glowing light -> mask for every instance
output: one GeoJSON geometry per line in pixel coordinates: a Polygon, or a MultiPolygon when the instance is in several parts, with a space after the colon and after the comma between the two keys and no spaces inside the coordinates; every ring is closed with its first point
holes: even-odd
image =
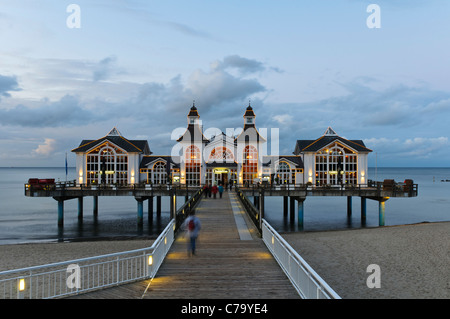
{"type": "Polygon", "coordinates": [[[153,257],[154,256],[150,255],[148,257],[148,264],[150,267],[153,263],[153,257]]]}
{"type": "Polygon", "coordinates": [[[23,279],[19,279],[19,283],[18,288],[20,292],[21,290],[21,292],[25,290],[26,286],[25,283],[25,279],[21,278],[23,279]]]}

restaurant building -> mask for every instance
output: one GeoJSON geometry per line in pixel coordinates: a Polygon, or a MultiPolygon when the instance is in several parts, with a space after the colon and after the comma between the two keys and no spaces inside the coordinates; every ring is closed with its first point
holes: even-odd
{"type": "MultiPolygon", "coordinates": [[[[285,184],[337,185],[350,184],[366,184],[367,176],[368,154],[372,151],[366,148],[362,140],[348,140],[337,135],[335,131],[329,127],[322,136],[314,140],[297,140],[293,155],[267,154],[267,138],[257,130],[255,113],[250,104],[244,111],[242,131],[234,136],[223,133],[208,137],[204,135],[199,113],[195,105],[191,107],[187,116],[187,127],[184,133],[177,139],[176,154],[166,155],[156,155],[151,152],[147,140],[127,140],[115,127],[104,137],[94,140],[83,140],[78,147],[72,150],[76,155],[76,167],[79,184],[133,184],[137,183],[156,184],[181,184],[191,186],[200,186],[206,184],[218,184],[229,185],[229,183],[250,184],[258,183],[285,184]]],[[[279,142],[272,140],[272,144],[279,142]]]]}

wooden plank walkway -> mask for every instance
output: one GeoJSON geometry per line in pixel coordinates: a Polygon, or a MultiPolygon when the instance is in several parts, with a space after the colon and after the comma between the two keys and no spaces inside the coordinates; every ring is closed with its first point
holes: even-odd
{"type": "Polygon", "coordinates": [[[156,276],[153,280],[146,280],[79,295],[73,298],[107,298],[182,299],[260,299],[296,299],[300,298],[296,291],[262,241],[257,235],[254,227],[243,212],[239,201],[234,192],[224,192],[223,199],[203,198],[197,207],[196,214],[200,219],[202,226],[197,245],[197,253],[194,257],[187,254],[187,247],[188,241],[182,233],[178,236],[156,276]]]}

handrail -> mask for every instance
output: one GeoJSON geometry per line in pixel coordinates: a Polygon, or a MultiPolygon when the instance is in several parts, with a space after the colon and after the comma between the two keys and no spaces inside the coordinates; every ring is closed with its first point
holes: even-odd
{"type": "Polygon", "coordinates": [[[38,299],[54,298],[88,292],[102,288],[148,278],[153,278],[163,261],[174,240],[174,227],[175,222],[173,218],[155,241],[151,247],[73,260],[0,272],[0,298],[7,299],[21,298],[38,299]],[[69,287],[69,267],[75,265],[79,270],[80,286],[69,287]],[[22,280],[25,284],[25,291],[20,291],[18,284],[22,280]]]}
{"type": "Polygon", "coordinates": [[[264,242],[290,280],[291,282],[302,298],[307,299],[320,299],[324,298],[329,299],[341,299],[339,295],[320,277],[298,253],[275,231],[264,218],[262,230],[264,242]]]}

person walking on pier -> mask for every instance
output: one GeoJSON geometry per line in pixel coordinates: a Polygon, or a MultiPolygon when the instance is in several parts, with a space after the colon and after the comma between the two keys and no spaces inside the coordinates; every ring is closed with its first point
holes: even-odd
{"type": "Polygon", "coordinates": [[[209,189],[210,189],[208,185],[209,184],[205,184],[205,187],[204,185],[203,189],[205,196],[206,199],[208,197],[209,189]]]}
{"type": "Polygon", "coordinates": [[[216,199],[216,195],[218,191],[217,185],[214,185],[211,190],[213,195],[214,199],[216,199]]]}
{"type": "Polygon", "coordinates": [[[195,215],[195,209],[193,209],[190,214],[190,215],[185,221],[183,225],[183,227],[187,232],[188,237],[189,235],[188,251],[188,255],[195,255],[196,251],[196,242],[201,226],[200,219],[196,216],[195,215]]]}
{"type": "Polygon", "coordinates": [[[221,198],[222,198],[223,190],[224,192],[224,187],[221,185],[219,185],[218,190],[220,197],[221,198]]]}

